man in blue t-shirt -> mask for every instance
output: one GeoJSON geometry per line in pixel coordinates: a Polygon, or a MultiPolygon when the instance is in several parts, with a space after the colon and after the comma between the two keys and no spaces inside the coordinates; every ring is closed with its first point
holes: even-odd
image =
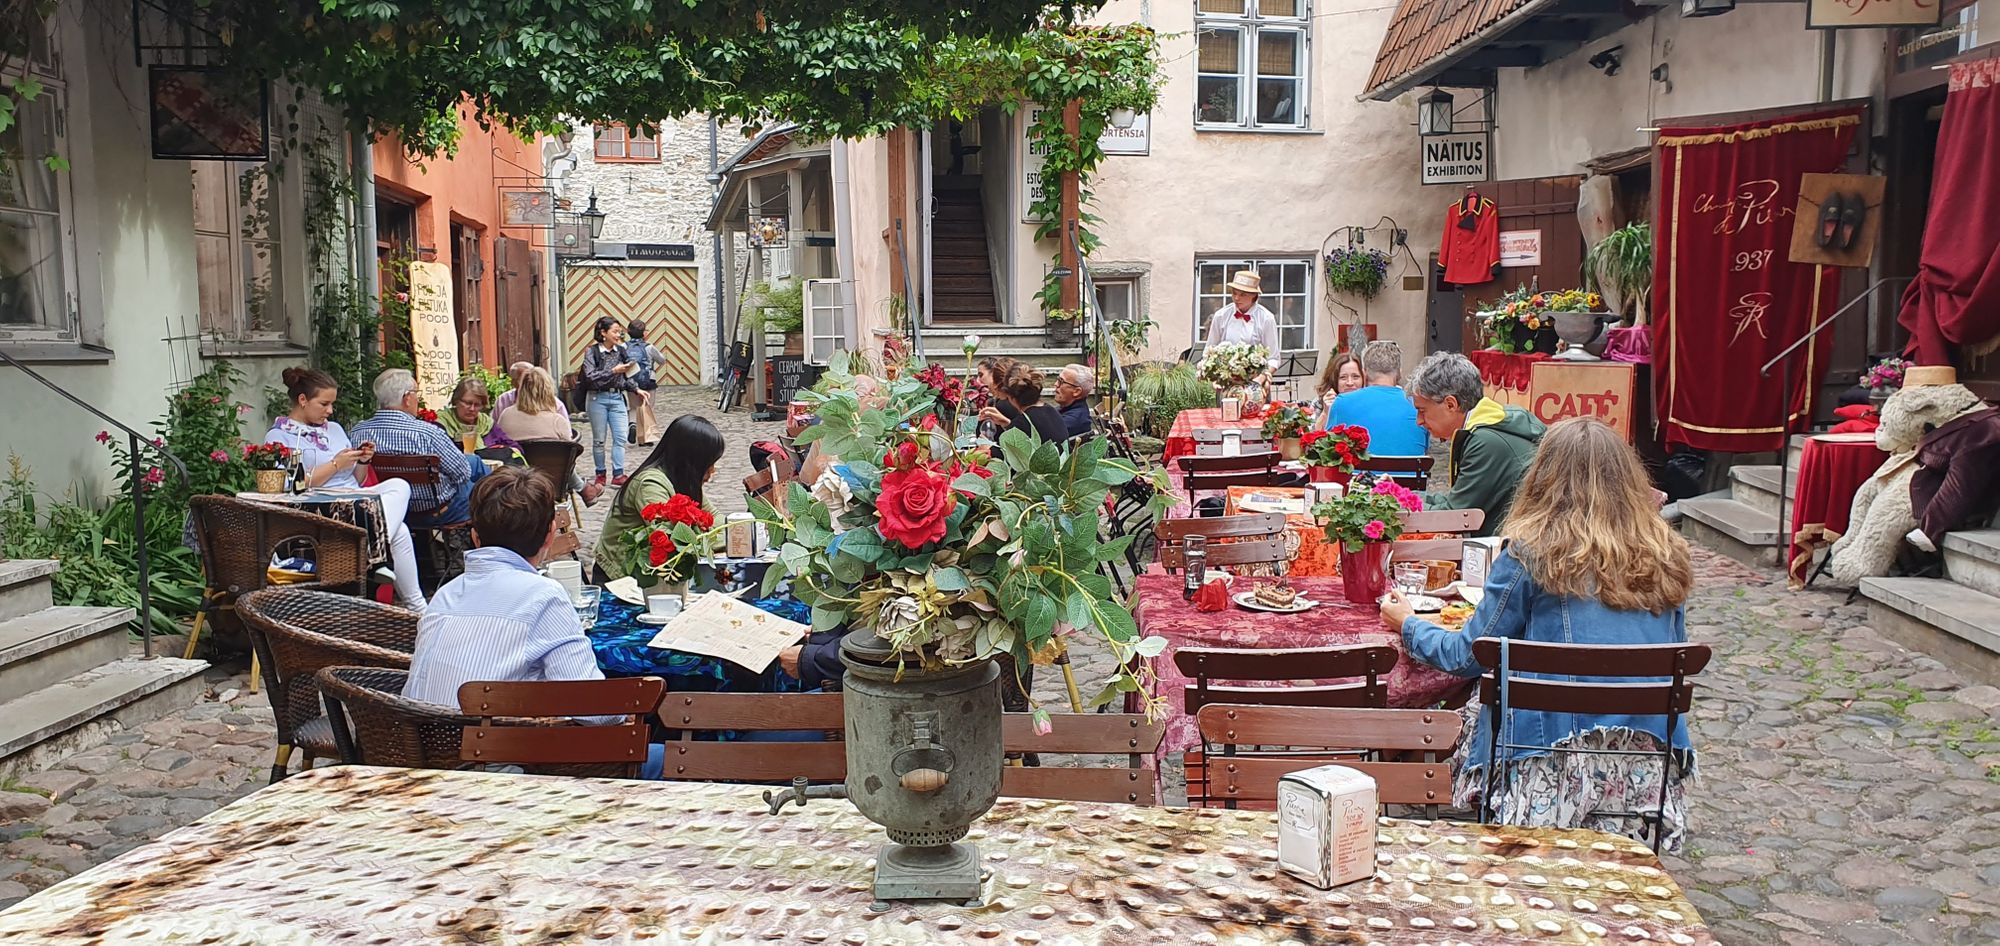
{"type": "Polygon", "coordinates": [[[1330,413],[1328,426],[1349,425],[1365,428],[1369,433],[1368,455],[1376,457],[1425,455],[1428,448],[1428,434],[1417,423],[1415,408],[1400,384],[1401,349],[1395,341],[1375,341],[1366,346],[1361,355],[1361,365],[1369,386],[1336,397],[1330,413]]]}

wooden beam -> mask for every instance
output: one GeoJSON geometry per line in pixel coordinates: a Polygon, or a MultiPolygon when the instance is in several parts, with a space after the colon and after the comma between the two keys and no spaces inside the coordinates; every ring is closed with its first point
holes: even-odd
{"type": "Polygon", "coordinates": [[[1541,65],[1544,60],[1540,50],[1533,47],[1487,47],[1473,53],[1457,63],[1462,68],[1487,69],[1522,67],[1529,68],[1541,65]]]}
{"type": "Polygon", "coordinates": [[[1422,85],[1434,85],[1452,88],[1475,89],[1487,89],[1496,88],[1496,76],[1492,69],[1482,69],[1455,65],[1423,81],[1422,85]]]}

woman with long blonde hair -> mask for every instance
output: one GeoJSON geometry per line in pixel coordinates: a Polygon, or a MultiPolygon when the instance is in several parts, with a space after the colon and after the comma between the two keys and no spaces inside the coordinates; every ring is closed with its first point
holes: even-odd
{"type": "MultiPolygon", "coordinates": [[[[1509,542],[1494,560],[1480,605],[1460,632],[1414,616],[1408,603],[1394,593],[1381,609],[1384,623],[1402,635],[1408,656],[1459,676],[1477,677],[1482,671],[1472,654],[1472,641],[1486,637],[1569,644],[1660,644],[1686,641],[1684,604],[1694,584],[1688,545],[1659,514],[1650,482],[1637,455],[1614,430],[1594,418],[1574,418],[1549,427],[1514,497],[1502,534],[1509,542]]],[[[1666,716],[1609,716],[1513,710],[1506,731],[1508,744],[1537,747],[1502,749],[1506,764],[1492,808],[1503,824],[1580,827],[1637,836],[1640,819],[1602,816],[1596,812],[1649,811],[1659,806],[1661,778],[1670,778],[1663,820],[1667,849],[1678,849],[1687,831],[1682,782],[1693,773],[1694,754],[1684,721],[1671,733],[1678,760],[1669,777],[1656,757],[1568,752],[1552,755],[1548,749],[1656,752],[1667,737],[1666,716]]],[[[1478,713],[1474,731],[1461,742],[1454,797],[1458,806],[1477,807],[1484,789],[1490,739],[1486,714],[1478,713]]]]}

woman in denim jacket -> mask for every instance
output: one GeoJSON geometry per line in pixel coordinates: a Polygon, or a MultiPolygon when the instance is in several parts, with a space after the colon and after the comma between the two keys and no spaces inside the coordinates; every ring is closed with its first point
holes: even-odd
{"type": "MultiPolygon", "coordinates": [[[[1636,454],[1612,429],[1593,418],[1576,418],[1550,427],[1519,488],[1503,533],[1511,544],[1495,558],[1481,603],[1461,632],[1416,617],[1398,594],[1382,607],[1383,621],[1403,636],[1408,656],[1456,675],[1475,677],[1482,673],[1471,647],[1480,636],[1555,643],[1632,645],[1685,642],[1684,603],[1693,585],[1688,545],[1658,514],[1647,476],[1636,454]]],[[[1657,761],[1634,755],[1551,754],[1545,749],[1502,749],[1513,773],[1493,803],[1499,822],[1521,825],[1589,828],[1637,836],[1640,820],[1599,817],[1594,812],[1651,810],[1658,805],[1661,771],[1657,761]]],[[[1657,751],[1666,734],[1666,716],[1606,716],[1514,710],[1503,740],[1520,746],[1657,751]]],[[[1487,715],[1469,706],[1478,723],[1460,747],[1454,804],[1477,808],[1484,787],[1490,740],[1487,715]]],[[[1666,807],[1667,848],[1678,849],[1687,829],[1681,781],[1692,775],[1693,751],[1684,716],[1671,737],[1681,755],[1666,807]]]]}

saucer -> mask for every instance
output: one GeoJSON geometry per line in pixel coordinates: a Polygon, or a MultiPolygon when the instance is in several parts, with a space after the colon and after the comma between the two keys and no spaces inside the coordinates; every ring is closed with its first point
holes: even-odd
{"type": "Polygon", "coordinates": [[[635,617],[637,621],[642,624],[650,626],[664,626],[679,616],[679,614],[663,616],[646,612],[642,612],[635,617]]]}

